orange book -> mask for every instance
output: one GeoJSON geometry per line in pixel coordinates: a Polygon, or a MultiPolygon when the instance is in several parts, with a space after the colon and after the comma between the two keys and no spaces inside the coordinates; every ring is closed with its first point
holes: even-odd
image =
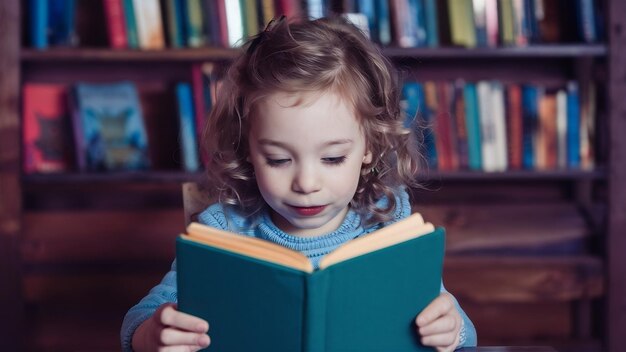
{"type": "Polygon", "coordinates": [[[52,84],[34,84],[26,83],[23,89],[23,168],[25,173],[49,173],[66,171],[70,168],[72,154],[69,110],[67,104],[67,86],[52,84]]]}
{"type": "Polygon", "coordinates": [[[537,165],[539,169],[554,169],[557,165],[557,158],[558,154],[557,149],[557,108],[556,95],[545,93],[539,101],[539,132],[538,137],[539,147],[538,161],[537,165]]]}

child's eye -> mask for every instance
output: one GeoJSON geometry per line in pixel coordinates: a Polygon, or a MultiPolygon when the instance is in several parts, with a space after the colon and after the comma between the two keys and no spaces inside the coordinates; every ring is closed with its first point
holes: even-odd
{"type": "Polygon", "coordinates": [[[339,165],[343,163],[346,159],[346,157],[345,156],[341,156],[339,157],[332,157],[322,158],[322,160],[325,164],[334,165],[339,165]]]}
{"type": "Polygon", "coordinates": [[[280,166],[285,165],[291,160],[289,159],[274,159],[266,158],[266,163],[271,167],[276,167],[280,166]]]}

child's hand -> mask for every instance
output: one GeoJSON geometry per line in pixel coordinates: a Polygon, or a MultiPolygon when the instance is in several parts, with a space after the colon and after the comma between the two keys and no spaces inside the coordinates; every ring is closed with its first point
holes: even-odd
{"type": "Polygon", "coordinates": [[[133,336],[132,343],[133,350],[138,352],[143,351],[197,351],[210,345],[210,339],[207,334],[209,326],[207,322],[197,317],[177,311],[175,303],[168,303],[160,306],[150,319],[145,321],[138,327],[133,336]]]}
{"type": "Polygon", "coordinates": [[[416,321],[418,332],[421,336],[422,345],[435,347],[438,352],[445,352],[452,351],[459,345],[460,333],[462,319],[455,306],[453,299],[449,293],[443,293],[434,300],[417,316],[416,321]]]}

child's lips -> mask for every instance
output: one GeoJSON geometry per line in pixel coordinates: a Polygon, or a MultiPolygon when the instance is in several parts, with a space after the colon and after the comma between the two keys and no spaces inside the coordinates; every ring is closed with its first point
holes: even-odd
{"type": "Polygon", "coordinates": [[[322,206],[301,207],[295,206],[291,206],[292,209],[298,214],[302,216],[312,216],[316,215],[320,213],[324,210],[326,206],[322,204],[322,206]]]}

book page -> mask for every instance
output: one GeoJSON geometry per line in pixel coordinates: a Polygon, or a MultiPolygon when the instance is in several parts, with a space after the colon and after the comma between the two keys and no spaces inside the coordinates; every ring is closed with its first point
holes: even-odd
{"type": "Polygon", "coordinates": [[[309,273],[313,272],[313,267],[308,258],[301,253],[268,241],[252,237],[237,234],[196,223],[191,223],[187,228],[187,235],[181,235],[183,238],[210,246],[246,256],[274,263],[309,273]]]}
{"type": "Polygon", "coordinates": [[[434,226],[430,223],[425,223],[422,217],[419,213],[415,213],[408,217],[365,236],[357,238],[348,242],[324,257],[320,263],[320,270],[335,264],[349,259],[403,242],[430,233],[434,231],[434,226]]]}

